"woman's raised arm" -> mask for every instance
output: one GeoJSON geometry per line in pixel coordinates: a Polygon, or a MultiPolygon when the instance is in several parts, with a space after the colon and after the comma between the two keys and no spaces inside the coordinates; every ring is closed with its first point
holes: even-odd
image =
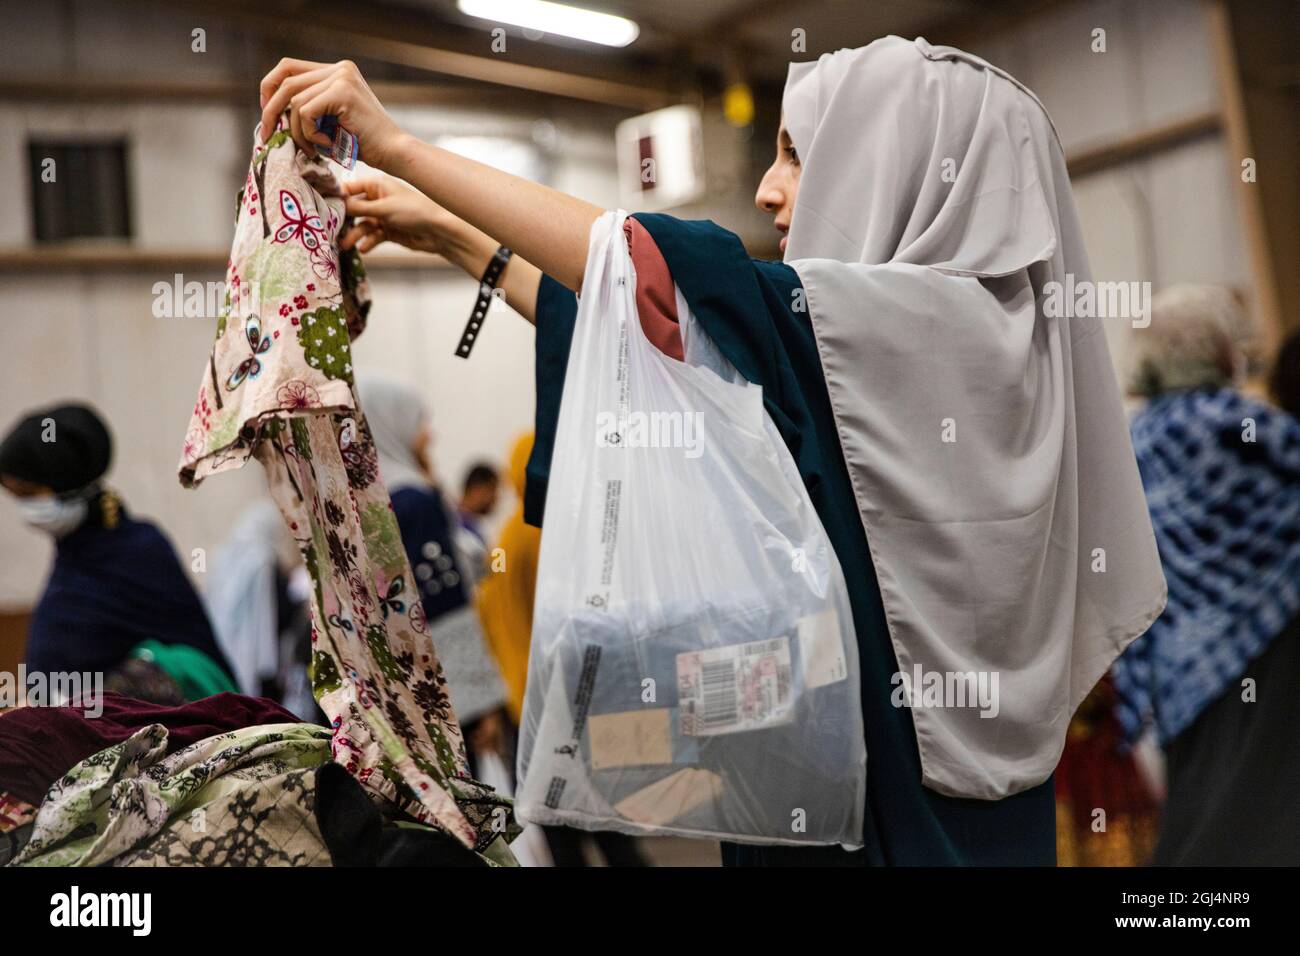
{"type": "Polygon", "coordinates": [[[300,147],[308,149],[328,144],[328,138],[315,127],[321,116],[332,115],[360,140],[361,156],[368,164],[407,181],[439,205],[506,246],[572,290],[581,291],[591,225],[604,212],[603,208],[423,142],[403,132],[388,115],[351,60],[329,65],[285,58],[261,81],[262,137],[267,139],[285,108],[290,111],[289,131],[300,147]]]}

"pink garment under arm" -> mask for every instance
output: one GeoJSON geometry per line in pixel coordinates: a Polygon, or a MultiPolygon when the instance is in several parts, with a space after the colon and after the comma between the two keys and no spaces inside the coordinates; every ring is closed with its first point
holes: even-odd
{"type": "Polygon", "coordinates": [[[636,304],[643,331],[649,341],[667,355],[680,361],[685,359],[676,307],[675,286],[666,262],[649,232],[630,215],[625,221],[624,230],[637,279],[636,304]]]}

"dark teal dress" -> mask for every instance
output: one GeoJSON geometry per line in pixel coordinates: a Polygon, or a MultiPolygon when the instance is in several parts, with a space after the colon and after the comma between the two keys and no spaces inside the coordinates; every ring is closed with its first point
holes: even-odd
{"type": "MultiPolygon", "coordinates": [[[[765,407],[789,448],[843,569],[858,637],[868,772],[863,850],[850,853],[836,847],[792,848],[723,845],[724,863],[740,865],[1055,865],[1055,808],[1052,781],[997,802],[946,797],[922,787],[919,757],[909,710],[891,705],[896,659],[888,633],[880,592],[838,437],[808,312],[793,309],[801,281],[789,265],[750,259],[738,237],[708,221],[685,222],[665,215],[639,214],[635,217],[653,237],[693,314],[726,357],[746,379],[763,387],[765,407]]],[[[576,296],[549,277],[543,277],[536,308],[537,436],[527,468],[525,519],[540,528],[560,402],[576,312],[576,296]]]]}

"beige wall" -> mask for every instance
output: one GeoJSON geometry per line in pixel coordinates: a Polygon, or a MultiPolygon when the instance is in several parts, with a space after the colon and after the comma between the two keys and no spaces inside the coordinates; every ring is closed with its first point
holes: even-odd
{"type": "MultiPolygon", "coordinates": [[[[118,448],[108,481],[122,492],[129,507],[158,521],[183,555],[202,547],[211,558],[243,504],[263,490],[256,466],[185,492],[175,478],[177,459],[214,325],[211,318],[157,319],[152,314],[154,282],[171,281],[174,271],[131,270],[105,273],[0,273],[0,296],[8,305],[2,324],[9,371],[0,376],[0,429],[26,408],[65,399],[90,400],[102,410],[114,428],[118,448]]],[[[0,250],[25,246],[31,236],[26,144],[29,135],[125,136],[128,140],[135,247],[148,251],[199,251],[224,256],[230,245],[235,192],[242,182],[256,114],[256,90],[250,87],[248,108],[225,104],[16,102],[0,100],[0,194],[10,197],[10,214],[0,218],[0,250]]],[[[356,345],[357,369],[396,376],[423,389],[434,415],[435,466],[450,488],[457,488],[466,466],[479,458],[502,462],[514,437],[532,426],[533,400],[533,329],[503,306],[489,318],[470,362],[454,357],[454,349],[476,294],[476,282],[450,269],[374,271],[371,326],[356,345]]],[[[247,44],[212,27],[205,56],[189,53],[190,17],[114,17],[111,4],[67,3],[33,9],[26,3],[2,0],[0,22],[19,26],[24,43],[4,43],[0,80],[55,76],[223,78],[247,66],[247,44]]],[[[599,204],[617,204],[612,126],[570,112],[554,118],[563,148],[549,159],[551,183],[599,204]]],[[[28,609],[38,595],[52,554],[48,539],[23,527],[6,496],[0,496],[0,609],[28,609]]],[[[487,115],[464,109],[402,107],[393,111],[408,128],[458,135],[480,134],[529,139],[536,116],[523,113],[487,115]]],[[[221,272],[185,272],[185,280],[220,281],[221,272]]]]}
{"type": "MultiPolygon", "coordinates": [[[[1080,0],[1029,18],[1022,28],[978,44],[976,52],[1007,69],[1037,92],[1054,120],[1068,156],[1100,147],[1186,118],[1220,109],[1212,39],[1204,0],[1080,0]],[[1094,28],[1106,30],[1106,53],[1092,53],[1091,39],[1094,28]]],[[[1151,281],[1154,291],[1177,282],[1225,282],[1249,287],[1250,274],[1240,217],[1231,192],[1239,158],[1229,157],[1223,134],[1211,134],[1145,157],[1074,179],[1074,191],[1095,278],[1100,281],[1151,281]]],[[[1123,370],[1131,336],[1142,333],[1121,320],[1106,325],[1114,361],[1123,370]]]]}

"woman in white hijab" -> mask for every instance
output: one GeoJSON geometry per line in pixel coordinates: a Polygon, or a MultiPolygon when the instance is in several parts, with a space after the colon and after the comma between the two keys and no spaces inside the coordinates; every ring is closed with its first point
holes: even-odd
{"type": "MultiPolygon", "coordinates": [[[[868,760],[868,798],[862,850],[727,847],[724,859],[740,863],[951,864],[1053,864],[1055,857],[1052,775],[1072,712],[1114,659],[1161,612],[1166,591],[1104,336],[1098,319],[1048,317],[1041,304],[1055,283],[1090,281],[1059,142],[1040,102],[1008,75],[961,51],[891,37],[790,68],[776,158],[755,197],[783,235],[784,263],[750,260],[737,237],[711,223],[637,214],[625,226],[636,271],[638,312],[648,337],[669,355],[680,357],[672,284],[724,355],[754,384],[792,453],[846,575],[858,639],[868,760]]],[[[398,177],[357,182],[349,209],[365,219],[346,240],[364,251],[386,238],[443,255],[478,277],[501,242],[516,252],[501,280],[511,305],[537,325],[538,415],[526,500],[531,522],[539,521],[574,314],[598,207],[420,143],[396,128],[352,65],[282,62],[263,82],[266,128],[289,105],[295,130],[313,129],[316,116],[333,112],[360,137],[366,162],[398,177]]]]}
{"type": "Polygon", "coordinates": [[[420,601],[465,735],[473,775],[486,750],[506,758],[505,686],[487,647],[472,599],[472,581],[456,539],[459,524],[433,479],[427,451],[433,438],[421,393],[413,387],[374,375],[358,376],[357,390],[378,455],[381,476],[387,487],[415,581],[397,585],[402,590],[386,595],[387,602],[420,601]]]}

